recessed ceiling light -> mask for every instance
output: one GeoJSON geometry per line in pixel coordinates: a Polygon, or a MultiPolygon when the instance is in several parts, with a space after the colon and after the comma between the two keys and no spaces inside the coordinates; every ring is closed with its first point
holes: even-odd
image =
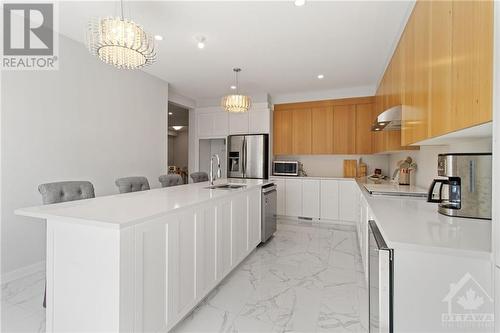
{"type": "Polygon", "coordinates": [[[234,85],[232,85],[231,84],[230,89],[235,90],[238,88],[234,85]]]}
{"type": "Polygon", "coordinates": [[[173,115],[173,113],[172,112],[168,112],[168,115],[173,115]]]}
{"type": "Polygon", "coordinates": [[[294,2],[295,6],[301,6],[305,5],[305,2],[307,1],[303,0],[295,0],[294,2]]]}
{"type": "Polygon", "coordinates": [[[181,130],[183,127],[184,126],[172,126],[173,129],[177,131],[181,130]]]}
{"type": "Polygon", "coordinates": [[[319,74],[318,76],[317,74],[317,78],[321,80],[322,78],[323,80],[324,76],[323,74],[319,74]]]}
{"type": "Polygon", "coordinates": [[[154,39],[158,41],[162,41],[163,39],[164,38],[160,35],[156,35],[155,34],[154,39]]]}
{"type": "Polygon", "coordinates": [[[205,45],[206,38],[204,36],[200,36],[196,38],[197,42],[197,47],[200,49],[204,49],[205,45]]]}

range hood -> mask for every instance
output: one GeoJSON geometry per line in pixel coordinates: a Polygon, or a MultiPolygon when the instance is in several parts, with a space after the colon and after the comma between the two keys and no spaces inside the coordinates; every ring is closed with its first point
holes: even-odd
{"type": "Polygon", "coordinates": [[[375,121],[372,126],[372,131],[380,131],[385,130],[383,131],[399,130],[401,129],[402,109],[402,105],[397,105],[386,110],[379,115],[375,121]]]}

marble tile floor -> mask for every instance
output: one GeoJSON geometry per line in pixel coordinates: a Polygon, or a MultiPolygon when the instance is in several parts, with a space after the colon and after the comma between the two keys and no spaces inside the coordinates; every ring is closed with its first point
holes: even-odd
{"type": "MultiPolygon", "coordinates": [[[[351,226],[331,224],[321,225],[315,223],[280,220],[276,234],[266,245],[260,246],[239,266],[189,315],[173,331],[177,333],[192,332],[367,332],[367,317],[368,299],[357,241],[355,229],[351,226]]],[[[1,312],[1,332],[45,332],[45,311],[42,306],[45,276],[43,271],[30,276],[2,285],[1,312]]]]}
{"type": "Polygon", "coordinates": [[[193,332],[367,332],[368,310],[368,299],[363,270],[354,227],[342,225],[320,225],[316,223],[282,220],[278,225],[278,231],[266,245],[258,247],[241,265],[188,316],[172,331],[176,333],[193,332]]]}

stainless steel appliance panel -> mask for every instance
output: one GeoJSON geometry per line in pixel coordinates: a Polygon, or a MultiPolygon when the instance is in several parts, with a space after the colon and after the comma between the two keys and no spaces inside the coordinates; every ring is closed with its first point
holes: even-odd
{"type": "Polygon", "coordinates": [[[438,157],[438,175],[447,178],[433,180],[428,193],[428,201],[438,203],[438,211],[442,214],[450,216],[486,219],[491,219],[492,213],[492,157],[491,153],[454,153],[452,154],[440,154],[438,157]],[[434,191],[437,184],[439,190],[436,200],[434,191]]]}
{"type": "Polygon", "coordinates": [[[273,175],[282,176],[299,176],[300,162],[296,161],[273,161],[273,175]]]}
{"type": "Polygon", "coordinates": [[[228,166],[227,164],[228,172],[228,177],[233,178],[242,178],[244,173],[243,166],[243,153],[245,138],[245,136],[232,136],[228,141],[228,166]]]}
{"type": "Polygon", "coordinates": [[[244,164],[244,178],[258,178],[260,179],[267,178],[267,172],[268,165],[267,161],[268,159],[266,146],[267,148],[267,138],[263,135],[249,135],[245,137],[244,152],[245,159],[244,164]]]}
{"type": "Polygon", "coordinates": [[[270,184],[263,187],[262,192],[262,208],[261,215],[262,213],[261,224],[261,242],[265,242],[276,232],[277,228],[277,190],[275,184],[270,184]]]}
{"type": "Polygon", "coordinates": [[[243,178],[266,179],[268,178],[268,151],[269,140],[267,134],[258,134],[254,135],[233,135],[228,137],[228,178],[243,178]]]}
{"type": "Polygon", "coordinates": [[[369,220],[369,333],[393,333],[393,274],[394,270],[393,263],[393,257],[394,253],[392,249],[388,248],[377,226],[375,221],[369,220]]]}

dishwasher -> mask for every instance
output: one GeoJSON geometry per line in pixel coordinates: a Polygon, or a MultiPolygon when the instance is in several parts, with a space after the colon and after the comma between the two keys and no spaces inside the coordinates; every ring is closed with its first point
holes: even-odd
{"type": "Polygon", "coordinates": [[[276,185],[272,183],[262,186],[262,196],[261,227],[261,242],[264,243],[276,232],[277,228],[277,192],[276,185]]]}

